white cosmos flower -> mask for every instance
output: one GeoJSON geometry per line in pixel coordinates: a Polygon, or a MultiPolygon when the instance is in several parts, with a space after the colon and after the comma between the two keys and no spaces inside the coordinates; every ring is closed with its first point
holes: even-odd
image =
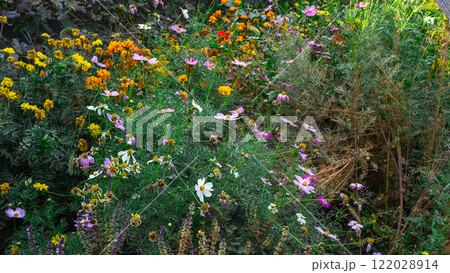
{"type": "Polygon", "coordinates": [[[188,10],[186,9],[184,9],[180,7],[181,11],[182,11],[183,15],[185,18],[186,19],[188,20],[189,19],[188,10]]]}
{"type": "Polygon", "coordinates": [[[275,203],[271,203],[268,207],[269,211],[274,214],[275,214],[279,211],[278,210],[275,203]]]}
{"type": "Polygon", "coordinates": [[[150,30],[151,28],[150,24],[148,23],[144,23],[146,24],[138,24],[138,28],[142,30],[150,30]]]}
{"type": "Polygon", "coordinates": [[[212,190],[213,184],[210,182],[209,182],[205,184],[206,180],[206,177],[199,179],[197,185],[195,185],[195,189],[197,193],[197,195],[202,203],[204,202],[204,196],[209,197],[211,197],[213,189],[212,190]]]}
{"type": "Polygon", "coordinates": [[[131,158],[132,160],[133,158],[133,163],[137,162],[136,161],[135,157],[133,155],[134,151],[131,149],[127,149],[129,150],[121,151],[118,154],[118,156],[122,157],[122,161],[127,163],[128,165],[131,158]]]}
{"type": "Polygon", "coordinates": [[[100,105],[95,107],[93,106],[87,106],[87,109],[93,111],[97,111],[97,113],[99,116],[103,115],[103,113],[110,110],[108,106],[109,105],[103,104],[100,105]]]}
{"type": "Polygon", "coordinates": [[[89,176],[88,180],[90,180],[97,177],[101,174],[102,174],[102,171],[97,171],[95,172],[90,175],[89,176]]]}
{"type": "Polygon", "coordinates": [[[194,107],[200,111],[198,112],[202,112],[204,110],[197,104],[196,104],[194,100],[192,101],[193,107],[194,107]]]}
{"type": "Polygon", "coordinates": [[[301,213],[297,213],[296,216],[297,216],[297,220],[301,225],[305,225],[306,223],[306,219],[301,213]]]}

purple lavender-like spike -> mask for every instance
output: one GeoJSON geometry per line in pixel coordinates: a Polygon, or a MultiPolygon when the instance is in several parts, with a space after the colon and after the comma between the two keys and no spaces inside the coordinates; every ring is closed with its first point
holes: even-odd
{"type": "Polygon", "coordinates": [[[38,245],[36,240],[35,239],[35,235],[33,233],[33,228],[30,224],[27,229],[28,239],[30,242],[31,247],[32,245],[32,251],[34,255],[40,255],[40,249],[38,245]]]}
{"type": "Polygon", "coordinates": [[[51,241],[48,241],[46,246],[47,248],[46,255],[52,255],[54,253],[53,249],[53,245],[51,241]]]}
{"type": "Polygon", "coordinates": [[[64,255],[64,242],[65,240],[63,236],[58,243],[56,250],[56,254],[59,255],[64,255]]]}

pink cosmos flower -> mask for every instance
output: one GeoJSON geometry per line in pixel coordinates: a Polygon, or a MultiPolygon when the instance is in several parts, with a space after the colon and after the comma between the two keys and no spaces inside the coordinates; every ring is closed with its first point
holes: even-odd
{"type": "Polygon", "coordinates": [[[295,60],[293,59],[291,60],[285,61],[285,63],[289,64],[293,62],[295,60]]]}
{"type": "Polygon", "coordinates": [[[97,56],[93,56],[93,59],[92,57],[91,62],[95,63],[100,67],[104,68],[107,66],[102,63],[98,63],[98,59],[97,56]]]}
{"type": "Polygon", "coordinates": [[[332,235],[329,231],[325,231],[321,228],[316,226],[315,228],[322,234],[328,236],[328,237],[337,241],[339,241],[339,240],[336,235],[332,235]]]}
{"type": "Polygon", "coordinates": [[[240,114],[244,113],[244,108],[241,106],[237,109],[229,112],[233,114],[231,115],[236,115],[236,116],[240,114]]]}
{"type": "Polygon", "coordinates": [[[125,136],[127,139],[127,144],[131,145],[135,145],[136,141],[135,137],[130,133],[131,134],[126,134],[125,136]]]}
{"type": "Polygon", "coordinates": [[[348,225],[348,226],[352,227],[353,230],[359,230],[364,227],[363,226],[363,225],[360,224],[356,221],[353,220],[349,222],[348,225]]]}
{"type": "Polygon", "coordinates": [[[315,192],[315,191],[314,187],[310,185],[310,181],[308,179],[304,179],[300,176],[296,175],[295,176],[297,180],[294,179],[293,181],[299,188],[300,189],[307,194],[310,194],[315,192]]]}
{"type": "Polygon", "coordinates": [[[219,142],[218,137],[214,135],[210,135],[209,140],[210,141],[212,141],[217,144],[219,142]]]}
{"type": "Polygon", "coordinates": [[[175,110],[168,108],[169,109],[165,109],[161,110],[161,113],[168,113],[176,111],[175,110]]]}
{"type": "Polygon", "coordinates": [[[356,188],[357,190],[361,190],[363,187],[363,185],[356,182],[355,183],[351,183],[350,186],[353,190],[354,189],[356,188]]]}
{"type": "Polygon", "coordinates": [[[109,177],[113,177],[115,176],[118,169],[115,165],[116,164],[112,161],[113,157],[111,155],[111,161],[109,158],[105,158],[105,159],[103,167],[107,172],[107,175],[111,176],[109,177]]]}
{"type": "Polygon", "coordinates": [[[80,155],[79,160],[80,158],[80,163],[84,169],[86,169],[88,168],[90,164],[94,164],[95,162],[93,157],[88,153],[84,153],[80,155]]]}
{"type": "Polygon", "coordinates": [[[281,81],[280,82],[281,84],[286,86],[289,87],[293,85],[285,83],[281,81]]]}
{"type": "Polygon", "coordinates": [[[262,182],[267,185],[272,186],[272,185],[268,179],[261,177],[262,182]]]}
{"type": "Polygon", "coordinates": [[[208,60],[203,64],[210,70],[210,71],[214,69],[215,68],[215,64],[211,62],[208,60]]]}
{"type": "Polygon", "coordinates": [[[370,251],[371,247],[371,244],[368,244],[366,249],[366,253],[370,251]]]}
{"type": "Polygon", "coordinates": [[[354,201],[354,205],[357,205],[358,206],[358,210],[361,211],[362,209],[362,204],[360,202],[356,201],[354,201]]]}
{"type": "Polygon", "coordinates": [[[134,53],[132,57],[134,60],[141,61],[148,61],[148,59],[146,57],[142,56],[138,55],[140,54],[134,53]]]}
{"type": "Polygon", "coordinates": [[[237,66],[241,66],[246,67],[250,64],[251,64],[251,62],[247,63],[239,61],[238,59],[233,59],[235,60],[230,63],[237,65],[237,66]]]}
{"type": "Polygon", "coordinates": [[[300,167],[298,168],[305,172],[310,176],[312,177],[316,177],[314,173],[310,170],[299,165],[298,167],[300,167]]]}
{"type": "Polygon", "coordinates": [[[277,99],[278,102],[282,102],[283,100],[283,102],[287,100],[288,103],[289,101],[289,97],[285,92],[281,92],[283,93],[278,94],[277,99]]]}
{"type": "Polygon", "coordinates": [[[298,125],[296,125],[291,121],[283,117],[280,117],[281,121],[282,121],[291,125],[291,126],[298,127],[298,125]]]}
{"type": "Polygon", "coordinates": [[[114,97],[119,95],[120,94],[116,91],[114,91],[110,92],[109,90],[105,90],[105,93],[101,93],[101,95],[110,97],[112,96],[114,97]]]}
{"type": "Polygon", "coordinates": [[[318,196],[319,202],[320,203],[325,207],[329,208],[331,205],[327,200],[322,197],[324,196],[318,196]]]}
{"type": "Polygon", "coordinates": [[[154,64],[158,63],[158,60],[155,58],[150,58],[152,59],[148,59],[148,63],[150,64],[154,64]]]}
{"type": "Polygon", "coordinates": [[[180,34],[187,31],[185,30],[187,29],[182,28],[178,25],[174,25],[169,28],[180,34]]]}
{"type": "Polygon", "coordinates": [[[14,210],[10,208],[6,210],[5,211],[8,217],[13,218],[22,218],[26,216],[25,210],[22,209],[18,207],[14,210]]]}
{"type": "Polygon", "coordinates": [[[326,55],[327,53],[321,51],[315,50],[313,51],[316,53],[322,55],[326,55]]]}
{"type": "Polygon", "coordinates": [[[154,0],[154,4],[156,8],[158,5],[159,4],[161,4],[162,7],[164,7],[164,4],[162,0],[154,0]]]}
{"type": "Polygon", "coordinates": [[[370,3],[369,2],[365,3],[361,1],[362,2],[360,2],[354,5],[359,8],[363,8],[367,7],[370,3]]]}
{"type": "Polygon", "coordinates": [[[198,60],[193,59],[195,58],[191,58],[189,59],[185,59],[186,63],[190,65],[193,65],[197,64],[198,60]]]}
{"type": "Polygon", "coordinates": [[[268,132],[264,131],[260,131],[258,130],[256,124],[252,130],[256,135],[257,136],[261,138],[266,138],[267,140],[271,138],[272,136],[272,134],[268,132]]]}
{"type": "Polygon", "coordinates": [[[316,132],[316,130],[311,126],[305,123],[304,122],[302,126],[306,129],[312,132],[316,132]]]}
{"type": "Polygon", "coordinates": [[[309,6],[307,5],[304,11],[301,11],[307,16],[313,16],[317,14],[318,12],[318,11],[315,6],[309,6]]]}
{"type": "Polygon", "coordinates": [[[224,120],[236,120],[240,118],[236,115],[223,115],[222,113],[218,113],[214,118],[224,120]]]}
{"type": "Polygon", "coordinates": [[[135,5],[130,5],[129,8],[131,12],[133,15],[137,12],[137,7],[136,9],[135,5]]]}
{"type": "Polygon", "coordinates": [[[124,123],[117,114],[110,115],[112,114],[106,113],[107,117],[113,124],[117,128],[123,131],[125,131],[124,123]]]}

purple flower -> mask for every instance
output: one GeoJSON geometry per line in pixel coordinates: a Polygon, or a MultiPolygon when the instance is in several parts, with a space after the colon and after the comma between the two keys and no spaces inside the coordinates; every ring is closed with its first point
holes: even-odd
{"type": "Polygon", "coordinates": [[[247,67],[250,63],[251,65],[251,62],[247,63],[239,61],[238,59],[233,59],[235,60],[230,63],[240,66],[247,67]]]}
{"type": "Polygon", "coordinates": [[[337,241],[339,241],[339,240],[336,235],[332,235],[329,231],[325,231],[321,228],[316,226],[315,228],[322,234],[328,236],[328,237],[337,241]]]}
{"type": "Polygon", "coordinates": [[[305,123],[304,122],[302,126],[306,129],[312,132],[316,132],[316,130],[311,126],[305,123]]]}
{"type": "Polygon", "coordinates": [[[266,138],[267,140],[271,138],[272,136],[272,134],[268,132],[264,131],[260,131],[258,130],[256,124],[252,130],[256,135],[257,136],[261,138],[266,138]]]}
{"type": "Polygon", "coordinates": [[[124,123],[117,114],[110,115],[112,114],[106,113],[107,117],[113,124],[117,128],[123,131],[125,131],[124,123]]]}
{"type": "Polygon", "coordinates": [[[350,188],[354,189],[356,188],[357,190],[361,190],[363,187],[363,185],[356,182],[355,183],[351,183],[350,186],[350,188]]]}
{"type": "Polygon", "coordinates": [[[307,5],[304,11],[301,11],[307,16],[313,16],[317,14],[318,12],[318,11],[315,6],[309,6],[307,5]]]}
{"type": "Polygon", "coordinates": [[[164,2],[163,4],[162,0],[154,0],[154,4],[156,8],[158,5],[159,4],[161,4],[162,7],[164,7],[164,2]]]}
{"type": "Polygon", "coordinates": [[[88,168],[90,164],[94,164],[95,162],[93,157],[88,153],[84,153],[80,155],[80,163],[84,169],[86,169],[88,168]]]}
{"type": "Polygon", "coordinates": [[[119,95],[120,94],[116,91],[114,91],[110,92],[109,90],[105,90],[105,93],[101,93],[101,95],[110,97],[112,96],[114,97],[119,95]]]}
{"type": "Polygon", "coordinates": [[[209,140],[210,141],[215,141],[213,142],[217,144],[218,142],[219,141],[217,136],[215,135],[210,135],[209,140]]]}
{"type": "Polygon", "coordinates": [[[281,121],[282,121],[291,125],[291,126],[298,127],[298,125],[296,125],[291,121],[283,117],[280,117],[281,121]]]}
{"type": "Polygon", "coordinates": [[[233,114],[231,115],[236,115],[236,116],[240,114],[244,113],[244,108],[241,106],[237,109],[229,112],[233,114]]]}
{"type": "Polygon", "coordinates": [[[294,184],[296,184],[299,188],[300,189],[307,194],[310,194],[315,192],[315,191],[314,187],[310,185],[310,181],[307,179],[305,179],[297,175],[295,175],[295,176],[297,180],[293,180],[294,184]]]}
{"type": "Polygon", "coordinates": [[[104,68],[107,66],[102,63],[98,63],[98,59],[97,56],[95,56],[90,60],[94,63],[95,63],[100,67],[104,68]]]}
{"type": "Polygon", "coordinates": [[[140,54],[134,53],[132,57],[134,60],[139,61],[148,61],[148,59],[146,57],[142,56],[138,55],[140,54]]]}
{"type": "Polygon", "coordinates": [[[363,8],[367,7],[370,3],[369,2],[365,3],[361,1],[362,2],[360,2],[354,5],[359,8],[363,8]]]}
{"type": "Polygon", "coordinates": [[[185,59],[186,63],[190,65],[196,65],[198,61],[198,60],[193,59],[195,58],[191,58],[189,59],[185,59]]]}
{"type": "Polygon", "coordinates": [[[161,113],[168,113],[176,111],[175,110],[168,108],[169,109],[165,109],[161,110],[161,113]]]}
{"type": "Polygon", "coordinates": [[[22,209],[18,207],[14,210],[13,210],[10,208],[4,212],[6,213],[8,217],[13,218],[21,218],[25,217],[25,210],[22,209]]]}
{"type": "Polygon", "coordinates": [[[288,103],[289,101],[289,96],[287,96],[285,92],[281,92],[283,93],[278,94],[277,99],[278,102],[282,102],[283,100],[283,102],[287,100],[288,103]]]}
{"type": "Polygon", "coordinates": [[[363,225],[360,224],[356,221],[353,220],[349,222],[348,225],[348,226],[352,227],[353,230],[359,230],[364,227],[363,226],[363,225]]]}
{"type": "Polygon", "coordinates": [[[203,64],[210,70],[210,71],[215,68],[215,64],[211,62],[208,60],[203,64]]]}
{"type": "Polygon", "coordinates": [[[262,182],[267,185],[272,186],[272,185],[269,181],[268,179],[261,177],[262,182]]]}
{"type": "Polygon", "coordinates": [[[130,133],[131,134],[126,134],[125,136],[127,139],[127,144],[131,145],[135,145],[136,141],[135,137],[130,133]]]}
{"type": "Polygon", "coordinates": [[[187,31],[185,30],[187,29],[182,28],[178,25],[174,25],[169,28],[180,34],[187,31]]]}
{"type": "Polygon", "coordinates": [[[135,5],[130,5],[129,8],[131,12],[133,15],[137,12],[137,7],[136,9],[135,5]]]}
{"type": "Polygon", "coordinates": [[[327,200],[322,197],[324,196],[318,196],[319,202],[320,203],[325,207],[329,208],[331,205],[327,200]]]}
{"type": "Polygon", "coordinates": [[[374,252],[373,255],[383,255],[379,252],[374,252]]]}
{"type": "Polygon", "coordinates": [[[371,244],[368,244],[366,250],[366,252],[369,252],[371,248],[371,244]]]}
{"type": "Polygon", "coordinates": [[[221,113],[219,113],[213,118],[224,120],[235,120],[239,119],[237,115],[225,115],[221,113]]]}
{"type": "Polygon", "coordinates": [[[285,83],[281,81],[280,82],[281,84],[286,86],[289,87],[293,85],[285,83]]]}

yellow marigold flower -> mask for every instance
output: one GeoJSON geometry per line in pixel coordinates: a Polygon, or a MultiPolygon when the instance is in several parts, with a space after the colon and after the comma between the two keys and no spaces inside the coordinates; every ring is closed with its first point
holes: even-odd
{"type": "Polygon", "coordinates": [[[2,51],[8,54],[14,54],[15,52],[13,48],[5,48],[1,50],[0,51],[2,51]]]}
{"type": "Polygon", "coordinates": [[[3,87],[10,88],[12,87],[14,83],[13,82],[10,78],[6,77],[4,77],[1,83],[2,88],[3,87]]]}
{"type": "Polygon", "coordinates": [[[82,127],[85,121],[84,116],[80,116],[76,118],[76,126],[82,127]]]}
{"type": "Polygon", "coordinates": [[[241,5],[241,0],[235,0],[234,3],[234,4],[238,6],[241,5]]]}
{"type": "Polygon", "coordinates": [[[35,116],[38,120],[39,119],[43,120],[44,119],[46,115],[44,110],[37,108],[35,111],[35,116]]]}
{"type": "Polygon", "coordinates": [[[92,76],[91,76],[86,79],[86,85],[87,83],[86,89],[91,90],[95,89],[95,87],[103,85],[102,84],[102,79],[98,77],[92,76]]]}
{"type": "Polygon", "coordinates": [[[101,40],[99,39],[98,39],[91,44],[94,46],[102,46],[103,44],[101,40]]]}
{"type": "Polygon", "coordinates": [[[52,100],[47,99],[44,103],[43,107],[45,108],[48,113],[50,109],[54,108],[54,104],[52,100]]]}
{"type": "Polygon", "coordinates": [[[66,242],[67,238],[67,237],[68,236],[64,235],[57,234],[56,236],[52,237],[52,241],[51,239],[52,244],[57,245],[58,245],[60,240],[63,238],[64,238],[64,242],[66,242]]]}
{"type": "Polygon", "coordinates": [[[50,37],[50,35],[46,33],[43,33],[41,36],[41,37],[48,38],[50,37]]]}
{"type": "Polygon", "coordinates": [[[236,11],[237,9],[237,8],[233,6],[234,7],[230,7],[229,11],[232,12],[236,11]]]}
{"type": "Polygon", "coordinates": [[[61,60],[63,58],[63,54],[62,51],[58,50],[57,49],[54,53],[55,58],[61,60]]]}
{"type": "Polygon", "coordinates": [[[72,34],[74,37],[78,37],[80,33],[80,30],[76,29],[72,29],[72,34]]]}
{"type": "Polygon", "coordinates": [[[31,50],[27,52],[27,58],[31,60],[34,60],[35,59],[37,55],[36,56],[36,52],[35,50],[31,50]]]}
{"type": "Polygon", "coordinates": [[[10,189],[10,185],[8,183],[4,183],[0,185],[0,189],[3,195],[8,193],[9,189],[10,189]]]}
{"type": "Polygon", "coordinates": [[[423,254],[421,255],[429,255],[429,253],[425,251],[421,253],[423,254]]]}
{"type": "Polygon", "coordinates": [[[216,23],[217,22],[217,18],[214,16],[210,16],[208,21],[212,23],[216,23]]]}
{"type": "Polygon", "coordinates": [[[29,72],[33,72],[35,69],[35,67],[33,65],[29,64],[28,65],[27,63],[26,68],[29,72]]]}
{"type": "Polygon", "coordinates": [[[110,72],[104,69],[100,69],[96,71],[97,74],[99,78],[103,79],[105,81],[109,79],[110,79],[110,72]]]}
{"type": "Polygon", "coordinates": [[[87,128],[90,130],[91,134],[94,138],[97,138],[100,132],[101,132],[101,128],[100,126],[93,123],[91,123],[91,125],[87,128]]]}
{"type": "Polygon", "coordinates": [[[229,96],[231,93],[231,87],[227,86],[220,86],[218,89],[219,94],[226,96],[229,96]]]}
{"type": "Polygon", "coordinates": [[[85,139],[81,138],[82,139],[79,139],[78,143],[78,147],[81,152],[84,152],[88,150],[88,145],[85,139]]]}
{"type": "Polygon", "coordinates": [[[178,81],[184,84],[184,83],[188,78],[189,77],[185,74],[183,74],[178,77],[178,81]]]}
{"type": "Polygon", "coordinates": [[[21,61],[16,62],[14,63],[18,69],[20,69],[26,66],[27,64],[21,61]]]}
{"type": "Polygon", "coordinates": [[[228,0],[221,0],[221,4],[224,5],[226,5],[228,2],[228,0]]]}
{"type": "Polygon", "coordinates": [[[7,59],[9,63],[14,63],[16,61],[14,57],[15,56],[9,56],[7,59]]]}
{"type": "Polygon", "coordinates": [[[262,25],[267,28],[273,26],[268,22],[266,22],[262,25]]]}
{"type": "Polygon", "coordinates": [[[48,185],[39,183],[35,183],[34,185],[33,183],[33,187],[37,190],[42,191],[44,190],[47,191],[49,187],[48,185]]]}

